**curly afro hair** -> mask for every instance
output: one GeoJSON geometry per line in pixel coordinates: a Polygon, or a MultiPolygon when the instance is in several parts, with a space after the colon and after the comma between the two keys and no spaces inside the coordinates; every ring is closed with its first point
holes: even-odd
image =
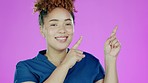
{"type": "Polygon", "coordinates": [[[37,12],[38,10],[39,14],[39,24],[41,27],[44,23],[44,16],[45,16],[53,10],[54,8],[59,7],[63,8],[69,11],[72,16],[73,20],[75,19],[74,15],[74,11],[75,13],[76,11],[74,7],[74,1],[76,0],[37,0],[34,5],[34,12],[37,12]]]}

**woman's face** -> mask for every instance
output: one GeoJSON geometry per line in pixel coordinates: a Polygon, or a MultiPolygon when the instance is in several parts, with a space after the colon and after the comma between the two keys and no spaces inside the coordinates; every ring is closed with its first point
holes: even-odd
{"type": "Polygon", "coordinates": [[[45,38],[48,46],[48,49],[62,50],[66,49],[69,45],[71,43],[74,31],[74,28],[73,19],[71,15],[66,9],[62,8],[56,8],[49,13],[47,14],[49,15],[45,16],[44,20],[44,24],[42,28],[40,28],[40,30],[42,34],[45,38]]]}

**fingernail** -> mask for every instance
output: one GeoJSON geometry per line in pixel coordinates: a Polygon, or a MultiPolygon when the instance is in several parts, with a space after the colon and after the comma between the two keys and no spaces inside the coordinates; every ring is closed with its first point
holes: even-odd
{"type": "Polygon", "coordinates": [[[85,54],[83,54],[83,57],[85,57],[85,54]]]}

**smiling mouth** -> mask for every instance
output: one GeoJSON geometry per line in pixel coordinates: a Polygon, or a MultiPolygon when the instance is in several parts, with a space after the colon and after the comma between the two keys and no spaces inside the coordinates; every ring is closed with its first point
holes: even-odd
{"type": "Polygon", "coordinates": [[[59,36],[54,38],[61,43],[63,43],[67,41],[68,37],[69,36],[59,36]]]}

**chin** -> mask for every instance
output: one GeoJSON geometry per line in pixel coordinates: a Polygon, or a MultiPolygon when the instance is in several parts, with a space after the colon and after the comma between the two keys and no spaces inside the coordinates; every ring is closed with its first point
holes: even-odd
{"type": "Polygon", "coordinates": [[[57,44],[56,49],[61,51],[63,50],[66,50],[68,48],[69,44],[67,45],[58,45],[57,44]]]}
{"type": "Polygon", "coordinates": [[[70,44],[72,40],[69,36],[69,38],[67,37],[63,38],[63,35],[62,37],[56,38],[55,37],[54,41],[48,42],[48,46],[53,48],[54,49],[58,51],[66,50],[70,44]]]}

